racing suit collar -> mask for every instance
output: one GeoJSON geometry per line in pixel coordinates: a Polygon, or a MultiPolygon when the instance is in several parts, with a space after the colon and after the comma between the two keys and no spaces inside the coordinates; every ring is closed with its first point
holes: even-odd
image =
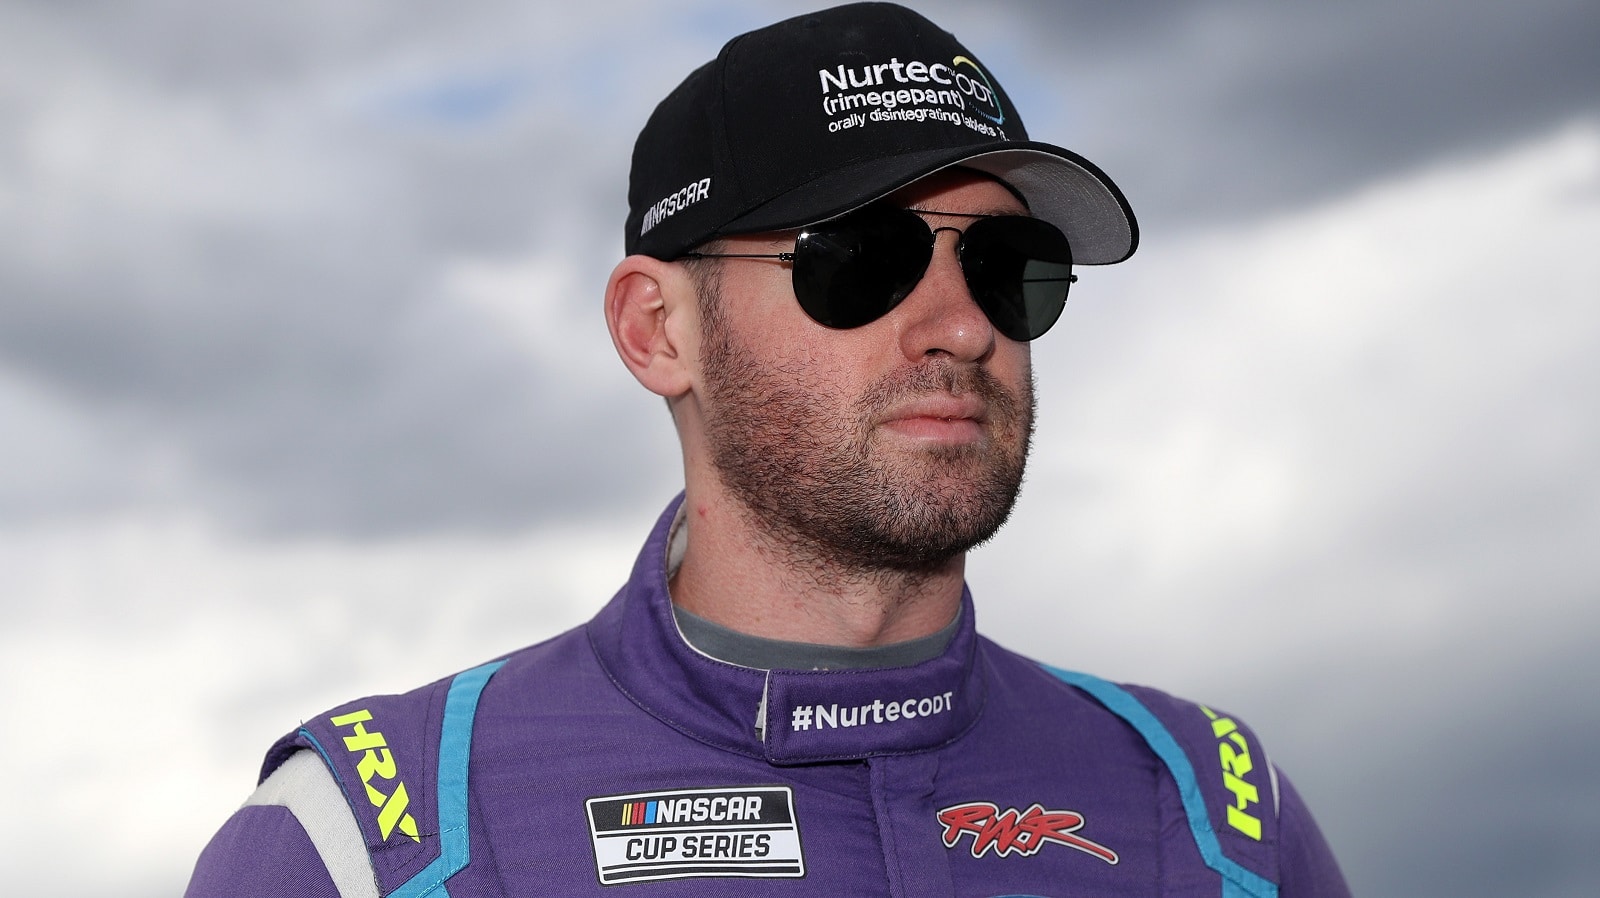
{"type": "Polygon", "coordinates": [[[640,552],[629,581],[587,627],[601,667],[624,694],[660,721],[707,744],[777,764],[797,764],[915,753],[938,748],[961,736],[976,722],[986,698],[970,594],[964,588],[957,630],[942,655],[908,667],[846,670],[762,670],[725,663],[696,651],[682,637],[673,618],[666,571],[669,530],[683,498],[681,493],[663,513],[640,552]]]}

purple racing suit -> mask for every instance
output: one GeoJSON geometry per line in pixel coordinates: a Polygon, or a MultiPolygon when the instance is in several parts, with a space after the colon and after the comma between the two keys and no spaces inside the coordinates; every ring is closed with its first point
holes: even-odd
{"type": "MultiPolygon", "coordinates": [[[[854,670],[760,670],[717,661],[689,646],[676,627],[667,588],[667,543],[675,502],[647,540],[626,586],[588,625],[408,694],[365,698],[314,718],[269,751],[262,778],[291,763],[332,772],[366,848],[363,893],[396,896],[636,895],[640,898],[747,896],[1132,896],[1332,898],[1349,894],[1327,845],[1295,790],[1267,761],[1255,734],[1230,715],[1146,689],[1056,670],[1009,652],[977,634],[969,594],[950,642],[939,656],[911,666],[854,670]]],[[[292,800],[246,806],[230,819],[201,856],[188,895],[348,895],[337,885],[292,800]]]]}

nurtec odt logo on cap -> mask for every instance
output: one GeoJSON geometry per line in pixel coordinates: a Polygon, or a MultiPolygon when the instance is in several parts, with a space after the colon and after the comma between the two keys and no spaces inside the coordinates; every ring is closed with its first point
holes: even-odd
{"type": "Polygon", "coordinates": [[[892,56],[889,61],[851,66],[842,63],[832,68],[817,69],[823,108],[830,134],[890,122],[933,123],[966,127],[987,137],[1007,140],[1005,117],[997,89],[982,68],[968,56],[958,55],[948,62],[916,60],[904,61],[892,56]]]}

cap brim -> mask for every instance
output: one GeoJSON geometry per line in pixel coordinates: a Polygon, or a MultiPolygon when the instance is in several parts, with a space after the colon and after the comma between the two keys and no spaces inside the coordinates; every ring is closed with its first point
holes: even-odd
{"type": "Polygon", "coordinates": [[[991,174],[1012,186],[1025,198],[1034,216],[1056,225],[1068,236],[1076,264],[1112,264],[1128,258],[1138,246],[1138,229],[1135,217],[1120,189],[1096,166],[1071,151],[1042,142],[1006,143],[1003,149],[975,146],[908,153],[889,159],[876,159],[839,169],[791,190],[743,214],[718,230],[721,236],[795,228],[832,218],[881,198],[935,172],[958,165],[991,174]]]}

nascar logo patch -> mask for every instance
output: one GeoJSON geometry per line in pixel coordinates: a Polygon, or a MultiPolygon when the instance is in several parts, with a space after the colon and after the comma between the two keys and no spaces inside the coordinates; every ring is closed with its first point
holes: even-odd
{"type": "Polygon", "coordinates": [[[586,804],[599,881],[605,885],[694,877],[795,878],[805,876],[804,859],[789,786],[754,786],[650,792],[590,798],[586,804]]]}

